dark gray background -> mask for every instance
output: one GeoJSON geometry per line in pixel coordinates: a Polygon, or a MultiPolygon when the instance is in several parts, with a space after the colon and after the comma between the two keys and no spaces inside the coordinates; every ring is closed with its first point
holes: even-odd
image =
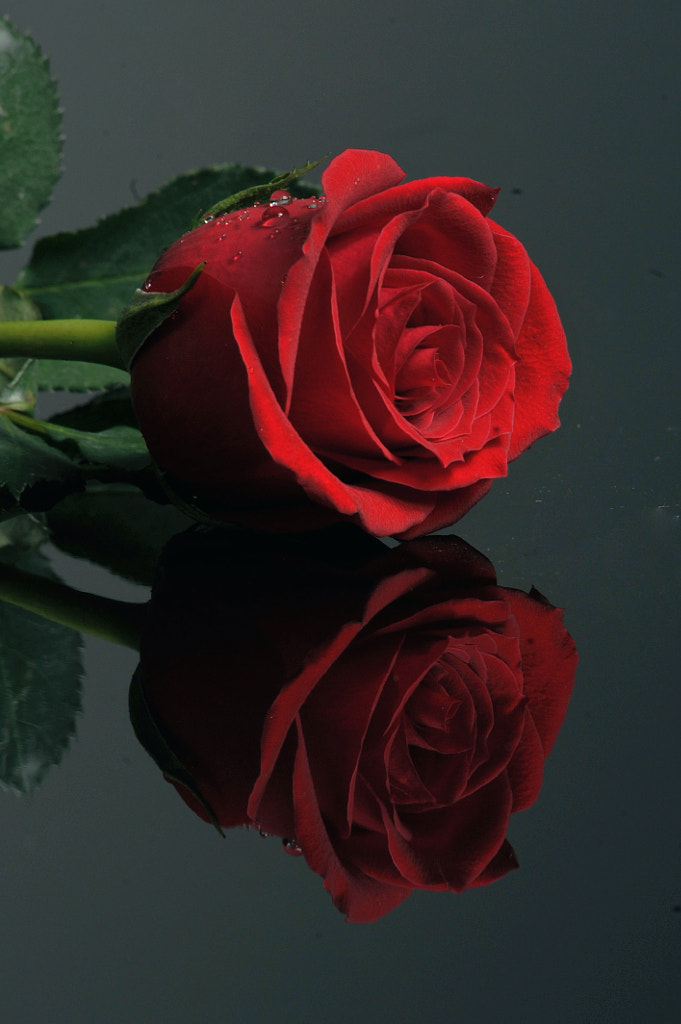
{"type": "MultiPolygon", "coordinates": [[[[389,151],[411,177],[459,173],[503,188],[494,216],[523,240],[557,298],[576,365],[559,433],[536,444],[456,530],[491,556],[505,586],[537,586],[565,612],[582,657],[574,698],[536,806],[514,819],[511,834],[522,868],[496,885],[461,895],[417,894],[377,925],[351,926],[333,909],[318,877],[267,840],[239,832],[223,840],[188,813],[135,742],[126,717],[126,688],[136,658],[100,642],[88,643],[85,713],[73,748],[28,805],[0,793],[0,1013],[7,1024],[211,1024],[219,1022],[482,1022],[670,1024],[678,1019],[681,907],[679,792],[679,577],[681,568],[679,154],[679,3],[395,2],[212,3],[9,0],[7,14],[49,53],[65,107],[66,169],[39,233],[82,227],[187,169],[232,160],[284,168],[352,146],[389,151]]],[[[132,593],[119,583],[61,559],[59,565],[70,579],[115,596],[132,593]]],[[[29,251],[0,259],[0,279],[10,282],[29,251]]]]}

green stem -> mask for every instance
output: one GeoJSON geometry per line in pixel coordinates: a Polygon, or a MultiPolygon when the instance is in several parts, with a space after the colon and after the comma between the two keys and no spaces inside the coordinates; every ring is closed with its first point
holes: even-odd
{"type": "Polygon", "coordinates": [[[57,319],[53,320],[13,321],[0,321],[0,356],[24,356],[28,358],[40,358],[74,360],[103,364],[120,369],[125,369],[116,344],[116,321],[88,319],[57,319]]]}
{"type": "Polygon", "coordinates": [[[148,604],[115,600],[80,591],[58,581],[30,573],[13,566],[2,564],[0,568],[0,599],[37,614],[46,619],[122,646],[138,649],[143,622],[148,604]]]}

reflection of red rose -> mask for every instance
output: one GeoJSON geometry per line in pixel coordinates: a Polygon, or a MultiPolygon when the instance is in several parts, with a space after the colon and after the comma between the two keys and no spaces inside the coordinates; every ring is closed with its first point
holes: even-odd
{"type": "Polygon", "coordinates": [[[456,521],[489,489],[492,479],[506,474],[508,462],[558,424],[557,409],[571,370],[563,331],[549,290],[518,239],[488,218],[497,191],[466,178],[437,177],[400,184],[404,174],[388,155],[367,151],[346,151],[332,161],[322,178],[325,200],[301,200],[235,212],[202,225],[173,244],[158,261],[145,288],[164,293],[179,287],[201,261],[207,262],[197,282],[132,363],[132,401],[148,446],[160,466],[196,491],[202,501],[218,501],[229,517],[254,526],[301,529],[349,516],[375,536],[418,537],[456,521]]]}
{"type": "MultiPolygon", "coordinates": [[[[575,648],[562,623],[562,615],[534,590],[529,595],[497,586],[493,567],[483,556],[455,537],[438,537],[404,544],[359,569],[343,569],[296,556],[290,544],[257,553],[239,537],[221,561],[213,549],[190,548],[167,566],[154,594],[152,624],[141,650],[142,681],[147,698],[193,778],[195,786],[223,826],[250,824],[297,844],[342,911],[355,921],[375,920],[400,903],[415,888],[456,891],[495,880],[516,865],[506,834],[511,812],[529,806],[539,794],[544,764],[566,712],[576,664],[575,648]]],[[[197,801],[183,786],[178,788],[191,807],[205,816],[197,801]]]]}

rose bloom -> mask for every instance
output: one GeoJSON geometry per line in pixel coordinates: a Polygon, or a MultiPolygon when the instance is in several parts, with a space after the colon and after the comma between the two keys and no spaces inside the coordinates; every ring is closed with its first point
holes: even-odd
{"type": "Polygon", "coordinates": [[[198,535],[171,545],[155,584],[136,682],[152,721],[174,758],[158,757],[158,744],[144,740],[150,731],[132,715],[138,735],[194,812],[224,828],[247,825],[280,837],[321,876],[336,905],[352,921],[374,921],[398,905],[415,889],[455,891],[490,883],[518,865],[506,836],[511,813],[529,806],[539,794],[545,762],[565,715],[575,673],[576,653],[560,612],[534,590],[529,594],[497,586],[491,562],[456,537],[411,541],[394,550],[362,553],[339,542],[334,563],[306,543],[229,535],[213,539],[198,535]]]}
{"type": "Polygon", "coordinates": [[[148,446],[160,468],[188,488],[186,495],[230,520],[268,529],[302,529],[348,518],[376,536],[417,537],[458,521],[527,446],[559,425],[557,411],[571,368],[562,327],[550,292],[519,240],[488,217],[498,191],[464,177],[435,177],[400,184],[405,174],[387,154],[350,149],[334,159],[322,175],[323,196],[317,200],[276,197],[269,203],[215,218],[179,239],[162,255],[144,286],[147,291],[170,292],[181,286],[202,260],[206,267],[177,310],[144,343],[131,367],[133,405],[148,446]]]}

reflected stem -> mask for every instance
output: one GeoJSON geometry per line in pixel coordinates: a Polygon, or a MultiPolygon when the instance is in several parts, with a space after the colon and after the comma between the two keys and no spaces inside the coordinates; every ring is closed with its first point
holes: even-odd
{"type": "Polygon", "coordinates": [[[101,364],[120,369],[125,368],[116,344],[116,321],[88,319],[54,319],[56,320],[0,321],[0,357],[15,357],[75,360],[101,364]]]}
{"type": "Polygon", "coordinates": [[[13,566],[0,564],[0,599],[36,614],[43,618],[116,644],[138,650],[143,623],[146,615],[147,603],[127,602],[108,598],[81,591],[55,580],[30,573],[13,566]]]}

